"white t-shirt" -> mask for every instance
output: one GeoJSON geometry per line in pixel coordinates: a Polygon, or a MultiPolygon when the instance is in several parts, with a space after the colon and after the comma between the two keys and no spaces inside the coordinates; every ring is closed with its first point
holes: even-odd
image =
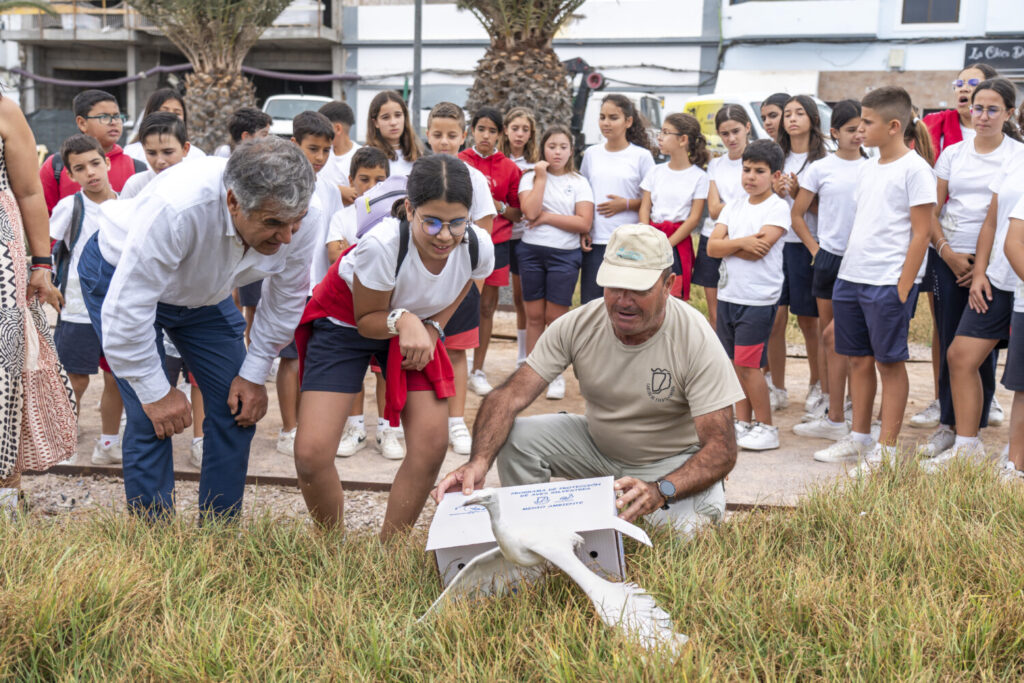
{"type": "Polygon", "coordinates": [[[497,215],[490,189],[490,184],[485,175],[480,171],[467,163],[463,161],[470,174],[473,190],[472,206],[470,208],[470,219],[475,222],[485,217],[497,215]]]}
{"type": "Polygon", "coordinates": [[[1018,154],[1007,159],[1000,173],[996,175],[990,187],[991,191],[997,195],[997,215],[996,232],[986,274],[992,286],[1005,291],[1014,292],[1020,280],[1012,268],[1004,253],[1004,246],[1011,213],[1024,195],[1024,155],[1018,154]]]}
{"type": "MultiPolygon", "coordinates": [[[[152,170],[147,158],[141,141],[137,141],[127,145],[123,148],[124,153],[135,159],[146,163],[147,169],[152,170]]],[[[185,158],[188,159],[195,159],[207,156],[205,152],[196,145],[191,145],[188,153],[185,158]]]]}
{"type": "Polygon", "coordinates": [[[940,224],[951,248],[956,252],[973,254],[976,250],[978,235],[992,199],[992,192],[989,186],[993,179],[999,172],[1006,160],[1024,150],[1024,145],[1005,135],[1003,142],[989,154],[979,154],[975,147],[975,139],[953,144],[943,150],[935,166],[935,173],[938,178],[948,181],[948,198],[940,215],[940,224]]]}
{"type": "MultiPolygon", "coordinates": [[[[796,173],[799,182],[803,178],[812,164],[810,163],[805,163],[807,159],[807,153],[800,153],[790,152],[786,157],[783,171],[785,174],[796,173]]],[[[805,213],[804,219],[813,237],[817,240],[817,216],[809,211],[805,213]]],[[[795,231],[790,230],[784,237],[786,243],[800,243],[802,241],[795,231]]],[[[788,196],[783,198],[791,209],[795,201],[794,197],[788,196]]]]}
{"type": "Polygon", "coordinates": [[[227,143],[216,148],[213,154],[213,156],[224,158],[229,158],[231,155],[231,147],[227,143]]]}
{"type": "MultiPolygon", "coordinates": [[[[542,209],[551,213],[568,216],[574,215],[576,211],[576,204],[580,202],[593,202],[594,198],[589,184],[584,177],[576,173],[564,173],[556,176],[548,172],[542,202],[542,209]]],[[[580,234],[567,231],[551,225],[542,224],[526,230],[521,238],[523,243],[566,250],[580,249],[580,234]]],[[[519,195],[532,189],[536,176],[534,172],[523,174],[519,187],[519,195]]]]}
{"type": "MultiPolygon", "coordinates": [[[[742,157],[732,160],[726,155],[713,158],[709,163],[708,170],[709,181],[715,183],[720,199],[726,205],[731,201],[744,198],[748,195],[742,186],[742,157]]],[[[706,237],[710,236],[713,231],[715,223],[712,219],[704,222],[700,235],[706,237]]]]}
{"type": "Polygon", "coordinates": [[[800,186],[818,195],[817,236],[821,248],[837,256],[842,256],[845,252],[854,221],[857,207],[855,193],[859,169],[866,159],[859,157],[855,160],[844,160],[833,153],[812,163],[800,179],[800,186]]]}
{"type": "Polygon", "coordinates": [[[483,229],[473,226],[479,242],[478,268],[472,270],[467,236],[450,254],[441,274],[432,274],[424,267],[415,244],[410,244],[396,281],[395,271],[399,249],[399,220],[388,217],[363,236],[353,251],[339,261],[339,274],[351,288],[357,271],[361,285],[376,291],[392,291],[391,308],[405,308],[423,320],[442,311],[455,301],[469,279],[483,279],[490,275],[494,266],[494,248],[489,236],[483,229]]]}
{"type": "Polygon", "coordinates": [[[330,151],[328,160],[317,176],[337,186],[349,186],[349,180],[351,160],[355,153],[361,146],[353,141],[351,149],[343,155],[336,155],[332,146],[330,151]]]}
{"type": "Polygon", "coordinates": [[[327,242],[331,242],[344,240],[349,246],[353,245],[358,241],[357,236],[357,219],[355,205],[351,205],[334,214],[330,221],[327,238],[327,242]]]}
{"type": "Polygon", "coordinates": [[[729,239],[735,239],[757,234],[766,225],[783,227],[784,233],[763,258],[755,261],[746,260],[734,255],[723,257],[718,293],[719,300],[750,306],[774,306],[781,295],[784,277],[783,270],[784,237],[791,229],[790,208],[782,198],[773,193],[758,204],[750,204],[749,196],[726,204],[716,223],[727,225],[729,239]]]}
{"type": "MultiPolygon", "coordinates": [[[[608,195],[615,195],[628,199],[637,199],[641,197],[640,183],[655,164],[652,154],[648,150],[631,143],[625,149],[610,153],[603,144],[593,145],[585,150],[580,171],[591,185],[595,205],[608,201],[608,195]]],[[[595,211],[591,235],[594,244],[607,244],[613,231],[621,225],[638,223],[638,212],[626,210],[609,217],[604,217],[595,211]]]]}
{"type": "Polygon", "coordinates": [[[652,222],[683,222],[689,217],[694,200],[707,199],[709,184],[708,174],[695,164],[681,171],[672,170],[666,162],[656,166],[648,172],[641,183],[641,189],[651,193],[652,208],[650,217],[652,222]]]}
{"type": "Polygon", "coordinates": [[[317,239],[310,265],[310,294],[313,288],[322,281],[330,265],[326,247],[327,237],[330,223],[335,214],[340,212],[344,208],[341,197],[336,185],[317,176],[315,194],[320,200],[323,211],[322,218],[318,225],[320,233],[317,239]]]}
{"type": "MultiPolygon", "coordinates": [[[[528,221],[525,218],[513,224],[512,231],[510,239],[514,240],[521,239],[526,229],[528,221]]],[[[535,164],[527,161],[525,157],[521,156],[516,158],[509,157],[523,173],[534,168],[535,164]]]]}
{"type": "MultiPolygon", "coordinates": [[[[857,209],[847,249],[840,267],[838,278],[852,282],[879,286],[898,284],[912,236],[910,217],[910,207],[936,203],[936,181],[931,167],[915,152],[909,151],[897,160],[884,164],[879,163],[879,158],[873,158],[860,165],[855,196],[857,209]]],[[[923,260],[915,281],[920,282],[924,274],[926,260],[923,260]]]]}
{"type": "Polygon", "coordinates": [[[401,149],[393,149],[396,156],[396,160],[389,160],[389,176],[408,176],[411,172],[414,162],[406,160],[401,149]]]}
{"type": "MultiPolygon", "coordinates": [[[[1015,313],[1024,313],[1024,282],[1019,277],[1014,292],[1014,305],[1013,309],[1015,313]]],[[[1016,204],[1010,214],[1010,218],[1020,220],[1024,220],[1024,196],[1016,204]]]]}
{"type": "Polygon", "coordinates": [[[135,174],[126,181],[119,195],[119,199],[129,199],[138,195],[157,175],[155,171],[150,168],[149,170],[135,174]]]}
{"type": "MultiPolygon", "coordinates": [[[[99,206],[82,193],[84,213],[81,230],[71,255],[65,292],[65,305],[61,312],[61,320],[70,323],[92,323],[83,299],[78,271],[79,260],[87,242],[99,229],[99,206]]],[[[75,194],[62,198],[55,207],[50,218],[50,236],[56,240],[65,240],[70,231],[73,212],[75,194]]]]}
{"type": "Polygon", "coordinates": [[[972,128],[966,128],[961,122],[960,127],[963,141],[972,141],[976,136],[976,131],[972,128]]]}

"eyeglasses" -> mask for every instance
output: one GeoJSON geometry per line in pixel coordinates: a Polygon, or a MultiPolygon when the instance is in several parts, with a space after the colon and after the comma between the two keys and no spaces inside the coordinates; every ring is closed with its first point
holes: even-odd
{"type": "Polygon", "coordinates": [[[127,116],[124,114],[103,114],[99,115],[82,117],[87,120],[99,120],[100,123],[104,125],[109,125],[116,120],[120,121],[122,124],[127,120],[127,116]]]}
{"type": "Polygon", "coordinates": [[[970,109],[973,115],[980,116],[985,112],[991,119],[1001,114],[1005,110],[1003,107],[993,106],[985,107],[981,105],[973,105],[970,109]]]}
{"type": "Polygon", "coordinates": [[[449,221],[444,221],[435,217],[425,217],[421,216],[417,213],[416,215],[427,233],[432,236],[437,236],[445,227],[453,237],[459,237],[464,234],[468,226],[469,222],[468,218],[456,219],[449,221]]]}
{"type": "Polygon", "coordinates": [[[657,135],[660,137],[665,136],[670,136],[674,135],[677,136],[681,136],[682,134],[680,133],[669,131],[663,129],[659,131],[657,135]]]}
{"type": "Polygon", "coordinates": [[[954,89],[962,88],[965,84],[971,87],[977,86],[981,81],[981,79],[976,78],[972,78],[967,80],[959,79],[952,81],[952,85],[954,89]]]}

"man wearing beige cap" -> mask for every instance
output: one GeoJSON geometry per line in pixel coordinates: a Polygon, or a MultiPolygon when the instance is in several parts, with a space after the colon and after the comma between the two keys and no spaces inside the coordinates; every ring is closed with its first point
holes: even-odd
{"type": "Polygon", "coordinates": [[[544,332],[524,365],[483,401],[477,417],[471,460],[445,477],[434,492],[437,500],[452,489],[467,493],[482,486],[488,469],[497,457],[500,480],[505,486],[544,482],[553,476],[571,479],[614,475],[621,518],[632,521],[646,514],[653,524],[669,523],[686,535],[703,522],[718,520],[724,512],[725,499],[722,481],[735,464],[736,450],[731,405],[745,397],[725,351],[705,319],[691,306],[669,295],[674,282],[672,250],[664,233],[647,225],[623,225],[612,233],[596,282],[604,288],[604,299],[592,301],[559,318],[544,332]],[[586,415],[554,414],[516,418],[565,368],[572,363],[586,406],[586,415]]]}

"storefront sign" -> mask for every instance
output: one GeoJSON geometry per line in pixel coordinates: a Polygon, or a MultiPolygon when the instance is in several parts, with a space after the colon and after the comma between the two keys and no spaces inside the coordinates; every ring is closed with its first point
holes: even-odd
{"type": "Polygon", "coordinates": [[[964,63],[965,67],[973,63],[982,62],[989,64],[1003,74],[1014,75],[1024,75],[1024,40],[996,40],[992,41],[966,42],[964,63]]]}

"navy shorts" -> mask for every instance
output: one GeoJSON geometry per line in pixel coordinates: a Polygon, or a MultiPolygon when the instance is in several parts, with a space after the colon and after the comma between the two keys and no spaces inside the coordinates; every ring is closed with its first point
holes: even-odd
{"type": "Polygon", "coordinates": [[[281,349],[278,355],[279,358],[293,360],[298,358],[298,353],[294,338],[290,343],[281,349]]]}
{"type": "Polygon", "coordinates": [[[510,272],[514,275],[519,275],[519,263],[517,254],[517,250],[521,242],[521,239],[512,239],[508,241],[509,247],[509,262],[510,272]]]}
{"type": "Polygon", "coordinates": [[[755,306],[737,304],[719,299],[717,307],[717,334],[729,357],[738,367],[761,368],[767,364],[767,345],[772,329],[777,308],[775,305],[755,306]]]}
{"type": "Polygon", "coordinates": [[[524,301],[546,300],[562,306],[570,306],[580,272],[582,261],[582,249],[560,249],[521,242],[518,249],[521,283],[524,301]]]}
{"type": "Polygon", "coordinates": [[[935,272],[936,266],[936,262],[941,259],[939,258],[933,247],[929,246],[926,255],[926,264],[925,273],[919,287],[919,291],[924,293],[931,292],[936,292],[936,276],[935,272]]]}
{"type": "Polygon", "coordinates": [[[812,258],[810,252],[803,243],[785,243],[783,253],[783,265],[784,279],[782,292],[778,302],[778,306],[788,306],[791,313],[798,316],[817,317],[817,304],[812,292],[813,280],[813,273],[811,263],[812,258]]]}
{"type": "Polygon", "coordinates": [[[1015,392],[1024,391],[1024,313],[1014,312],[1012,316],[1012,328],[1017,334],[1011,332],[1002,383],[1005,388],[1015,392]]]}
{"type": "Polygon", "coordinates": [[[837,280],[833,293],[835,348],[837,353],[849,356],[872,356],[879,363],[891,363],[909,360],[908,338],[910,321],[917,298],[918,285],[914,285],[905,302],[899,302],[897,285],[874,285],[837,280]]]}
{"type": "Polygon", "coordinates": [[[496,271],[511,265],[510,264],[511,254],[510,255],[511,248],[510,241],[507,241],[493,245],[494,251],[494,265],[493,270],[496,271]]]}
{"type": "Polygon", "coordinates": [[[710,288],[718,288],[721,259],[708,256],[707,251],[708,236],[701,235],[699,239],[696,257],[691,277],[691,283],[710,288]]]}
{"type": "Polygon", "coordinates": [[[1010,335],[1010,329],[1013,316],[1013,293],[992,287],[992,301],[988,302],[988,311],[983,314],[977,313],[969,305],[965,307],[956,331],[956,336],[971,337],[992,340],[998,340],[997,348],[1006,348],[1010,335]]]}
{"type": "Polygon", "coordinates": [[[445,326],[444,331],[446,337],[452,337],[478,328],[480,320],[480,294],[475,283],[472,283],[465,297],[445,326]]]}
{"type": "Polygon", "coordinates": [[[54,335],[54,342],[59,359],[68,373],[80,375],[92,375],[99,373],[99,362],[102,355],[102,348],[98,337],[92,325],[88,323],[80,323],[68,322],[61,320],[56,327],[54,335]]]}
{"type": "Polygon", "coordinates": [[[831,300],[841,262],[843,257],[834,254],[823,249],[819,249],[813,260],[812,287],[812,294],[817,299],[831,300]]]}
{"type": "Polygon", "coordinates": [[[242,307],[256,307],[261,299],[262,280],[238,287],[239,295],[239,302],[242,307]]]}

